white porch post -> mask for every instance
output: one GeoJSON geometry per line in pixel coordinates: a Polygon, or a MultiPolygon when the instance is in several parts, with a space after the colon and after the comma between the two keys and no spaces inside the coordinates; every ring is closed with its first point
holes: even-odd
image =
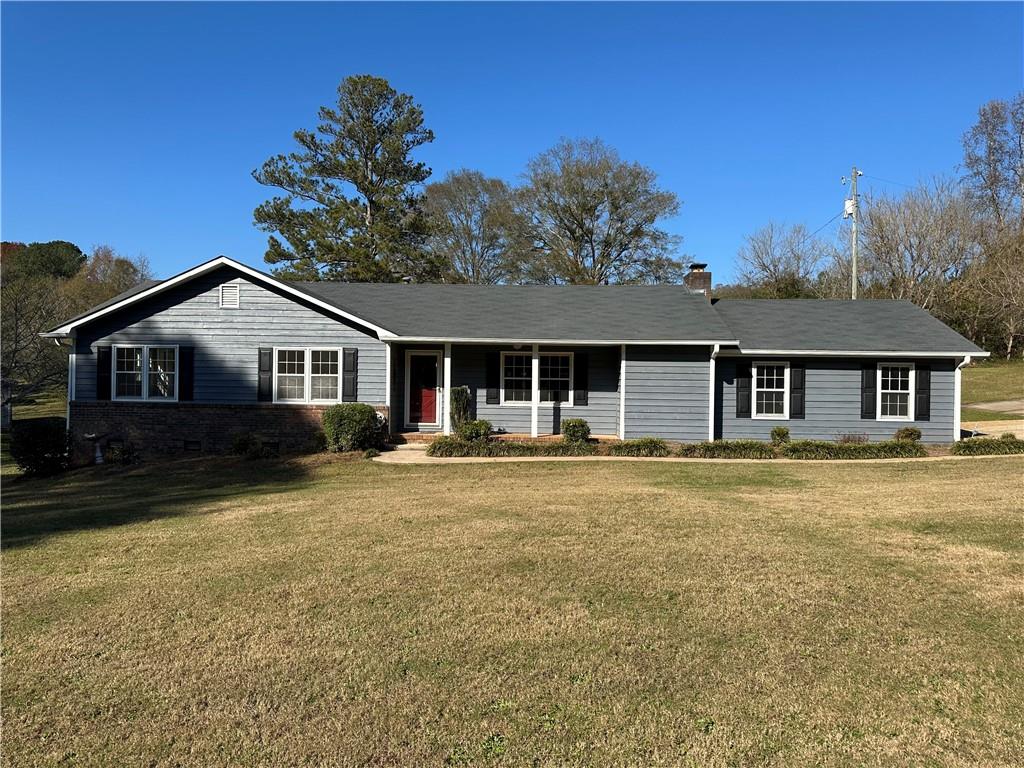
{"type": "Polygon", "coordinates": [[[540,395],[539,388],[539,345],[535,343],[532,347],[532,386],[531,409],[531,437],[537,437],[539,433],[539,399],[540,395]]]}
{"type": "Polygon", "coordinates": [[[710,355],[709,370],[709,414],[708,437],[709,442],[715,440],[715,404],[716,382],[716,359],[720,349],[720,344],[715,344],[710,355]]]}
{"type": "Polygon", "coordinates": [[[68,370],[67,396],[66,417],[66,429],[70,430],[70,414],[72,401],[74,401],[76,396],[76,340],[72,336],[71,343],[71,352],[69,353],[68,370]]]}
{"type": "Polygon", "coordinates": [[[961,363],[955,367],[954,378],[954,409],[953,432],[953,441],[958,442],[961,438],[961,424],[962,368],[969,364],[972,359],[970,355],[966,355],[961,363]]]}
{"type": "Polygon", "coordinates": [[[620,353],[620,364],[619,387],[620,400],[619,407],[619,438],[624,440],[626,435],[625,420],[625,399],[626,377],[626,345],[622,343],[620,353]]]}
{"type": "Polygon", "coordinates": [[[444,392],[443,397],[443,435],[451,435],[451,355],[452,347],[451,343],[444,343],[443,381],[444,392]]]}

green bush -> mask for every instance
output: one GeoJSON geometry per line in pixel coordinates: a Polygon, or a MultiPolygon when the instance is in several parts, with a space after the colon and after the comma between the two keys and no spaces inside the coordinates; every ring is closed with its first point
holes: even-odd
{"type": "Polygon", "coordinates": [[[1020,454],[1024,453],[1024,441],[1013,436],[1009,437],[1004,436],[998,439],[990,438],[971,438],[953,444],[951,451],[955,455],[989,455],[1020,454]]]}
{"type": "Polygon", "coordinates": [[[869,443],[869,436],[865,433],[843,433],[836,436],[838,444],[851,445],[857,445],[869,443]]]}
{"type": "Polygon", "coordinates": [[[483,419],[478,419],[471,421],[467,421],[459,425],[456,430],[456,433],[459,438],[466,441],[485,441],[490,436],[492,429],[492,423],[483,419]]]}
{"type": "Polygon", "coordinates": [[[727,441],[718,441],[684,445],[680,447],[677,456],[693,458],[759,459],[773,459],[776,455],[772,445],[764,442],[751,440],[741,440],[727,441]]]}
{"type": "Polygon", "coordinates": [[[108,446],[106,459],[111,463],[127,466],[138,464],[141,460],[141,456],[131,441],[108,446]]]}
{"type": "Polygon", "coordinates": [[[610,455],[617,456],[640,457],[664,457],[670,455],[670,451],[665,441],[659,438],[646,437],[632,440],[628,440],[613,444],[609,448],[610,455]]]}
{"type": "Polygon", "coordinates": [[[384,426],[373,407],[360,403],[344,403],[329,407],[323,412],[322,423],[328,448],[333,451],[360,451],[372,448],[382,448],[385,440],[384,426]]]}
{"type": "Polygon", "coordinates": [[[377,448],[371,448],[367,449],[363,452],[363,458],[368,459],[376,458],[382,454],[377,448]]]}
{"type": "Polygon", "coordinates": [[[790,442],[790,431],[787,427],[777,426],[771,430],[771,444],[778,446],[790,442]]]}
{"type": "Polygon", "coordinates": [[[56,474],[67,469],[69,462],[69,442],[64,419],[58,417],[21,420],[13,422],[11,433],[10,455],[26,476],[44,476],[56,474]]]}
{"type": "Polygon", "coordinates": [[[457,430],[462,425],[470,420],[472,413],[472,393],[468,386],[463,385],[454,387],[451,390],[450,397],[452,426],[457,430]]]}
{"type": "Polygon", "coordinates": [[[560,425],[560,430],[564,440],[570,443],[579,443],[588,441],[591,434],[591,430],[587,421],[581,418],[563,419],[560,425]]]}
{"type": "Polygon", "coordinates": [[[1005,440],[1014,440],[1018,439],[1014,433],[1010,432],[1006,432],[1001,435],[1000,439],[1005,440]]]}
{"type": "Polygon", "coordinates": [[[511,457],[534,456],[583,456],[597,454],[597,446],[592,443],[576,443],[565,441],[534,443],[500,440],[466,440],[452,436],[441,436],[431,442],[427,449],[427,455],[434,457],[511,457]]]}
{"type": "Polygon", "coordinates": [[[566,439],[561,441],[541,444],[543,453],[540,455],[551,456],[582,456],[595,455],[599,452],[596,444],[588,441],[571,441],[566,439]]]}
{"type": "Polygon", "coordinates": [[[865,459],[888,458],[918,458],[926,456],[927,452],[919,443],[907,441],[889,441],[873,443],[840,443],[807,440],[791,442],[780,449],[783,457],[794,459],[865,459]]]}
{"type": "Polygon", "coordinates": [[[917,442],[921,440],[922,434],[921,429],[914,427],[902,427],[897,429],[894,435],[894,440],[899,441],[904,441],[917,442]]]}

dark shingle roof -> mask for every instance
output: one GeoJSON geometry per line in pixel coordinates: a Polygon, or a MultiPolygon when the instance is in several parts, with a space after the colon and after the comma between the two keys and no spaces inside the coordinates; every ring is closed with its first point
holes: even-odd
{"type": "Polygon", "coordinates": [[[485,339],[627,341],[732,341],[735,337],[703,296],[678,285],[634,286],[500,286],[437,284],[365,284],[317,282],[292,284],[311,295],[405,337],[485,339]]]}
{"type": "Polygon", "coordinates": [[[932,353],[943,352],[974,354],[982,350],[924,310],[907,301],[869,300],[737,300],[723,299],[714,302],[713,306],[739,340],[742,350],[774,350],[908,352],[932,353]]]}

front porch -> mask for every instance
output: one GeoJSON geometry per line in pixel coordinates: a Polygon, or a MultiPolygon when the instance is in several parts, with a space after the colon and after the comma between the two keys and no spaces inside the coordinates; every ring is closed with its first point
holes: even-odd
{"type": "Polygon", "coordinates": [[[386,388],[391,416],[391,431],[397,440],[405,442],[429,441],[436,434],[451,434],[451,389],[464,386],[470,390],[470,418],[490,420],[500,439],[558,439],[562,419],[579,418],[586,419],[596,439],[620,439],[621,414],[624,407],[621,384],[623,351],[620,346],[437,343],[409,344],[390,343],[387,352],[386,388]]]}

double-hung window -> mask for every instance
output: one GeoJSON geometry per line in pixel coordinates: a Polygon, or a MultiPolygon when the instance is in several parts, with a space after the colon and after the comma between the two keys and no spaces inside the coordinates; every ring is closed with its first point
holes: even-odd
{"type": "Polygon", "coordinates": [[[174,346],[143,345],[139,346],[124,346],[116,345],[114,349],[113,359],[114,399],[176,400],[177,394],[177,363],[178,349],[174,346]]]}
{"type": "MultiPolygon", "coordinates": [[[[538,356],[538,377],[539,399],[542,404],[561,404],[572,405],[572,373],[573,355],[569,352],[543,353],[538,356]]],[[[501,404],[528,404],[532,402],[532,353],[504,352],[501,357],[501,379],[502,383],[501,404]]]]}
{"type": "Polygon", "coordinates": [[[753,365],[754,404],[753,417],[771,419],[789,419],[789,364],[784,362],[758,362],[753,365]]]}
{"type": "Polygon", "coordinates": [[[277,348],[275,352],[275,368],[274,399],[278,402],[335,402],[339,400],[341,372],[341,355],[339,349],[277,348]]]}
{"type": "Polygon", "coordinates": [[[915,377],[915,365],[908,363],[878,364],[877,369],[877,419],[882,420],[893,420],[912,421],[914,417],[914,408],[913,397],[915,377]]]}

